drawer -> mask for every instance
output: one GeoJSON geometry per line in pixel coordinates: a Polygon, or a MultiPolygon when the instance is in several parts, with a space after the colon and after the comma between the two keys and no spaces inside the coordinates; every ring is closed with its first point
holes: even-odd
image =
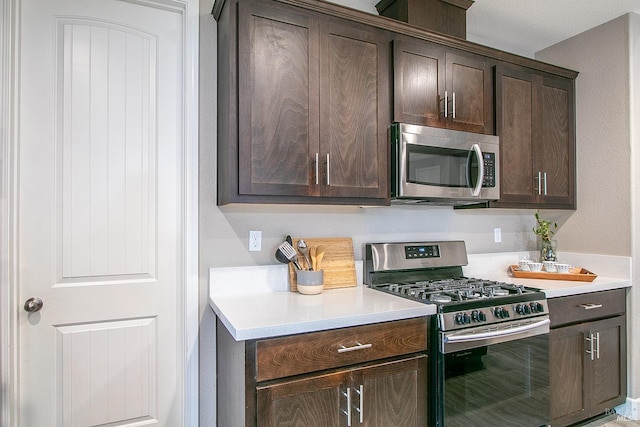
{"type": "Polygon", "coordinates": [[[262,340],[256,341],[256,381],[262,381],[361,363],[369,361],[427,350],[427,318],[422,318],[411,319],[367,325],[262,340]]]}
{"type": "Polygon", "coordinates": [[[552,328],[563,324],[580,322],[603,318],[625,313],[626,309],[626,290],[624,288],[612,290],[575,295],[548,299],[549,313],[552,328]]]}

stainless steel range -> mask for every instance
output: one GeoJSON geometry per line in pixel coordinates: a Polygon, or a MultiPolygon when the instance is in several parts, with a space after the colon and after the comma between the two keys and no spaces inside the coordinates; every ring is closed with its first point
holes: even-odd
{"type": "Polygon", "coordinates": [[[464,241],[440,241],[438,242],[380,243],[365,245],[365,284],[374,289],[437,306],[437,314],[430,324],[431,378],[431,421],[434,426],[485,426],[505,425],[536,426],[547,425],[549,421],[548,307],[545,295],[541,291],[509,283],[465,277],[462,269],[468,262],[464,241]]]}

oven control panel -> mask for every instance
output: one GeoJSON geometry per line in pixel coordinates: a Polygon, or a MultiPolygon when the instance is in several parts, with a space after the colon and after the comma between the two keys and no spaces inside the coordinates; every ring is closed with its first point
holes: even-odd
{"type": "Polygon", "coordinates": [[[435,258],[440,257],[440,250],[439,245],[436,244],[432,245],[413,245],[404,247],[405,255],[405,259],[428,258],[435,258]]]}

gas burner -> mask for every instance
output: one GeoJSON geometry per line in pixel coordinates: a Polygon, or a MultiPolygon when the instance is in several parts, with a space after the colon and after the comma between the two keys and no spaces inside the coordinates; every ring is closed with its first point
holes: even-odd
{"type": "Polygon", "coordinates": [[[443,303],[447,303],[452,301],[452,297],[448,295],[440,294],[431,294],[429,298],[430,302],[443,303]]]}

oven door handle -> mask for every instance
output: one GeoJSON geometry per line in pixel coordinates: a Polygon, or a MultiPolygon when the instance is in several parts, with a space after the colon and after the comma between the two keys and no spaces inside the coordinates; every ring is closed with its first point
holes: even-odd
{"type": "Polygon", "coordinates": [[[472,334],[460,335],[444,336],[444,344],[453,343],[469,342],[504,337],[508,336],[514,339],[518,339],[512,335],[515,335],[528,332],[535,329],[547,326],[546,330],[542,333],[547,332],[550,321],[547,317],[544,320],[521,326],[514,327],[506,329],[502,329],[494,331],[484,332],[472,334]]]}

